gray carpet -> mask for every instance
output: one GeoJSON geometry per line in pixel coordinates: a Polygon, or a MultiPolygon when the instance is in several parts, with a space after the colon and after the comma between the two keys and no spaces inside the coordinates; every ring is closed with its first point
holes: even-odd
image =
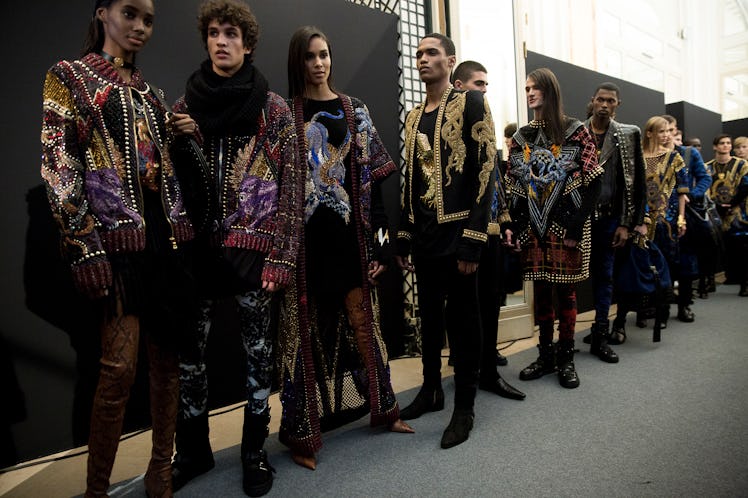
{"type": "MultiPolygon", "coordinates": [[[[266,447],[277,475],[269,496],[346,497],[483,496],[729,497],[748,496],[748,382],[745,365],[748,358],[748,299],[737,297],[737,286],[722,286],[707,301],[698,300],[693,307],[697,322],[688,325],[672,318],[659,344],[651,342],[651,329],[636,329],[629,314],[627,343],[615,348],[622,360],[616,365],[607,364],[590,355],[580,332],[576,341],[582,352],[575,358],[582,385],[573,391],[560,387],[554,374],[531,382],[518,381],[518,372],[536,357],[535,349],[510,356],[509,366],[499,369],[503,376],[529,396],[524,402],[511,401],[481,391],[476,400],[476,424],[467,443],[445,451],[438,444],[451,415],[453,384],[451,377],[443,382],[448,402],[444,410],[411,421],[417,433],[405,436],[367,427],[367,418],[326,434],[315,472],[293,465],[287,450],[273,434],[266,447]]],[[[243,496],[238,445],[216,454],[216,468],[179,491],[178,497],[243,496]]],[[[122,495],[141,495],[142,483],[121,486],[122,495]]],[[[408,404],[417,393],[415,389],[399,394],[401,406],[408,404]]]]}

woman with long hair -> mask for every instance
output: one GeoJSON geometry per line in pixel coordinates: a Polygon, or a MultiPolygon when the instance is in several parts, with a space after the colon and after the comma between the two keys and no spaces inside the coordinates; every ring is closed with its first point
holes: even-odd
{"type": "Polygon", "coordinates": [[[528,105],[534,114],[534,119],[514,133],[508,161],[507,186],[512,222],[511,229],[505,230],[507,244],[520,246],[525,280],[534,280],[535,320],[539,327],[539,358],[520,372],[520,380],[532,380],[557,371],[560,385],[567,388],[578,388],[579,379],[574,366],[574,338],[577,309],[575,284],[589,277],[591,231],[590,216],[599,196],[601,168],[598,164],[594,140],[582,122],[564,115],[560,87],[555,75],[548,68],[539,68],[528,75],[525,87],[528,105]],[[554,288],[557,294],[560,314],[558,343],[553,343],[555,313],[553,303],[554,288]]]}
{"type": "MultiPolygon", "coordinates": [[[[642,138],[642,148],[646,166],[647,202],[645,219],[646,235],[649,240],[653,240],[664,256],[672,273],[679,263],[679,240],[686,232],[685,207],[689,190],[687,173],[682,156],[670,147],[672,138],[667,120],[661,116],[653,116],[647,121],[642,138]]],[[[624,330],[628,308],[620,302],[613,325],[613,330],[624,330]]],[[[660,316],[663,318],[662,328],[666,327],[669,311],[669,304],[663,304],[660,316]]],[[[645,315],[638,313],[637,324],[641,326],[645,315]]]]}
{"type": "Polygon", "coordinates": [[[337,92],[331,83],[332,57],[329,39],[317,27],[305,26],[295,32],[289,44],[288,71],[290,105],[295,121],[300,150],[299,159],[305,163],[306,179],[303,232],[295,279],[286,295],[286,312],[282,314],[279,354],[283,410],[280,432],[280,441],[289,446],[295,462],[312,470],[316,467],[315,453],[321,448],[320,431],[343,424],[371,412],[371,426],[384,425],[394,432],[414,432],[399,416],[399,408],[391,384],[386,351],[377,322],[376,281],[385,270],[390,248],[387,218],[384,211],[380,183],[397,170],[379,137],[364,102],[337,92]]]}
{"type": "Polygon", "coordinates": [[[177,336],[190,327],[191,314],[195,308],[193,282],[188,271],[188,243],[193,237],[193,229],[183,207],[182,196],[168,150],[175,134],[195,132],[195,122],[186,114],[169,115],[159,92],[148,84],[135,64],[135,56],[147,43],[153,31],[154,7],[153,0],[97,0],[80,60],[58,62],[47,73],[44,88],[41,174],[46,184],[49,201],[61,230],[65,255],[70,262],[73,279],[78,290],[96,302],[101,322],[100,336],[101,346],[101,368],[91,416],[86,496],[106,496],[121,433],[125,409],[136,371],[138,345],[141,333],[146,337],[150,375],[150,400],[153,431],[151,459],[144,480],[148,496],[171,496],[171,462],[178,396],[177,336]]]}

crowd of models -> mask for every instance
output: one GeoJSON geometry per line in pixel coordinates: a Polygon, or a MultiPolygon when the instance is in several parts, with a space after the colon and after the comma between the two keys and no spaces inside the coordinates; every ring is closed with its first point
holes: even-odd
{"type": "MultiPolygon", "coordinates": [[[[693,283],[703,299],[714,289],[715,253],[700,237],[689,236],[686,207],[712,202],[719,214],[728,278],[748,295],[747,138],[715,137],[715,159],[704,164],[697,147],[676,144],[677,124],[671,116],[653,116],[641,129],[614,120],[622,99],[618,86],[603,82],[593,93],[585,123],[565,115],[556,75],[544,68],[528,73],[525,91],[534,118],[525,126],[508,125],[503,132],[508,157],[502,160],[487,99],[488,71],[478,62],[466,61],[456,67],[455,45],[448,37],[432,32],[421,39],[414,60],[427,97],[406,116],[404,177],[400,220],[388,220],[381,182],[399,170],[385,149],[365,103],[336,89],[332,81],[332,42],[314,26],[300,27],[291,38],[288,51],[288,99],[275,94],[253,60],[260,29],[248,5],[240,0],[206,0],[199,6],[198,27],[208,57],[186,81],[185,92],[171,107],[160,90],[144,78],[134,60],[153,34],[154,0],[96,0],[81,58],[57,63],[47,73],[43,92],[42,175],[77,290],[96,303],[100,325],[101,369],[91,411],[86,496],[106,496],[136,367],[140,337],[147,343],[153,451],[143,480],[148,497],[167,497],[216,465],[209,441],[207,343],[219,299],[233,302],[246,359],[246,402],[241,440],[243,491],[251,497],[269,493],[275,472],[264,449],[270,415],[268,400],[276,378],[282,405],[279,437],[297,464],[314,470],[322,431],[369,414],[371,424],[396,433],[414,433],[406,421],[444,408],[441,351],[448,337],[455,384],[453,415],[441,438],[442,449],[465,443],[473,426],[477,389],[520,401],[526,396],[502,378],[496,368],[508,360],[496,351],[499,306],[505,299],[503,259],[513,256],[534,288],[534,317],[539,329],[538,359],[521,371],[520,380],[532,380],[554,372],[563,388],[581,384],[575,366],[576,284],[592,276],[596,316],[589,336],[590,352],[609,364],[620,360],[610,345],[625,342],[626,306],[620,306],[612,326],[608,318],[614,293],[617,255],[625,246],[653,241],[663,252],[673,280],[678,282],[677,319],[693,323],[693,283]],[[423,383],[413,402],[401,410],[392,387],[386,349],[378,325],[377,282],[389,265],[416,275],[421,322],[423,383]]],[[[636,324],[646,326],[647,314],[640,310],[636,324]]]]}

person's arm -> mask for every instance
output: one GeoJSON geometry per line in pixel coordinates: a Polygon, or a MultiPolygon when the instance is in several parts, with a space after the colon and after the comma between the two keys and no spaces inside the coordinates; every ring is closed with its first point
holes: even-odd
{"type": "Polygon", "coordinates": [[[704,196],[711,186],[712,182],[712,178],[707,171],[702,157],[698,150],[694,148],[691,148],[691,157],[687,166],[691,177],[694,180],[690,186],[690,197],[695,201],[700,202],[703,200],[704,196]]]}
{"type": "Polygon", "coordinates": [[[268,96],[268,126],[273,128],[275,135],[272,149],[277,151],[276,163],[279,169],[280,183],[278,194],[275,228],[275,234],[272,247],[266,258],[262,273],[263,288],[273,291],[286,286],[291,280],[295,268],[302,227],[303,198],[305,175],[299,152],[299,142],[292,114],[285,102],[275,94],[268,96]]]}
{"type": "MultiPolygon", "coordinates": [[[[488,103],[480,91],[468,91],[466,95],[463,131],[466,142],[466,155],[463,170],[468,187],[465,194],[471,196],[468,217],[464,224],[457,248],[457,259],[464,262],[477,263],[480,259],[481,252],[487,240],[487,232],[494,186],[491,180],[495,166],[496,146],[494,126],[488,103]]],[[[473,269],[473,265],[462,265],[468,269],[473,269]]]]}
{"type": "MultiPolygon", "coordinates": [[[[48,72],[45,80],[43,94],[42,158],[41,175],[46,187],[49,202],[54,216],[60,226],[64,255],[70,263],[74,284],[79,291],[93,299],[105,296],[112,284],[111,266],[104,250],[90,210],[90,200],[86,197],[87,161],[97,157],[107,157],[99,149],[103,144],[80,142],[90,135],[90,130],[79,130],[77,124],[80,117],[74,93],[65,81],[73,81],[75,76],[60,63],[48,72]]],[[[109,174],[116,175],[112,166],[97,164],[97,181],[117,183],[118,178],[109,178],[109,174]]]]}
{"type": "Polygon", "coordinates": [[[632,139],[634,143],[634,170],[633,197],[634,211],[632,220],[634,227],[644,225],[644,219],[647,208],[646,185],[646,166],[641,145],[641,136],[640,131],[637,127],[632,139]]]}

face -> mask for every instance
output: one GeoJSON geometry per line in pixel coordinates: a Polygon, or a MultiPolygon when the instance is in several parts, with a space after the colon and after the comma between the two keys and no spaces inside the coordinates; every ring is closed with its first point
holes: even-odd
{"type": "Polygon", "coordinates": [[[442,82],[448,80],[456,59],[454,55],[448,56],[444,48],[438,39],[434,38],[424,38],[419,45],[416,54],[416,58],[420,79],[426,84],[442,82]]]}
{"type": "Polygon", "coordinates": [[[673,123],[669,123],[667,126],[667,131],[669,135],[669,139],[667,144],[662,144],[664,145],[668,145],[668,146],[674,143],[674,138],[676,134],[677,130],[677,124],[678,123],[674,122],[673,123]]]}
{"type": "Polygon", "coordinates": [[[617,96],[617,92],[600,88],[592,99],[592,110],[593,116],[606,121],[613,117],[620,102],[617,96]]]}
{"type": "Polygon", "coordinates": [[[735,147],[734,150],[734,155],[742,159],[748,159],[748,143],[741,143],[740,145],[735,147]]]}
{"type": "Polygon", "coordinates": [[[315,36],[310,40],[308,49],[305,55],[305,81],[307,85],[319,86],[328,84],[331,68],[331,58],[327,42],[319,36],[315,36]]]}
{"type": "Polygon", "coordinates": [[[691,140],[691,145],[695,148],[699,150],[701,150],[702,145],[700,139],[696,138],[695,138],[691,140]]]}
{"type": "Polygon", "coordinates": [[[511,149],[512,141],[512,137],[504,137],[504,141],[506,148],[506,150],[510,150],[511,149]]]}
{"type": "Polygon", "coordinates": [[[682,140],[682,132],[679,131],[681,130],[677,130],[673,138],[673,143],[678,146],[679,146],[683,145],[682,140]]]}
{"type": "Polygon", "coordinates": [[[725,155],[729,154],[732,148],[732,140],[728,137],[724,137],[719,140],[717,144],[713,146],[714,150],[717,154],[721,154],[725,155]]]}
{"type": "Polygon", "coordinates": [[[139,52],[151,37],[153,31],[154,13],[154,8],[152,0],[121,0],[112,3],[108,8],[98,8],[96,14],[98,18],[103,24],[105,35],[103,50],[111,55],[125,58],[129,55],[139,52]]]}
{"type": "Polygon", "coordinates": [[[668,147],[672,142],[672,131],[671,127],[674,126],[669,124],[655,129],[654,132],[649,132],[650,138],[654,138],[656,142],[659,146],[668,147]]]}
{"type": "Polygon", "coordinates": [[[209,56],[211,60],[213,71],[220,76],[229,77],[235,74],[242,66],[245,59],[245,55],[252,51],[244,46],[243,36],[240,28],[227,22],[221,23],[214,19],[208,24],[206,43],[209,56]]]}
{"type": "Polygon", "coordinates": [[[485,94],[487,91],[488,82],[487,79],[487,73],[482,71],[474,71],[467,81],[464,82],[460,80],[455,80],[455,86],[457,89],[472,90],[476,90],[480,91],[485,94]]]}
{"type": "Polygon", "coordinates": [[[544,93],[537,85],[533,78],[527,78],[526,83],[525,90],[527,99],[528,107],[532,110],[537,110],[541,109],[544,103],[544,93]]]}

